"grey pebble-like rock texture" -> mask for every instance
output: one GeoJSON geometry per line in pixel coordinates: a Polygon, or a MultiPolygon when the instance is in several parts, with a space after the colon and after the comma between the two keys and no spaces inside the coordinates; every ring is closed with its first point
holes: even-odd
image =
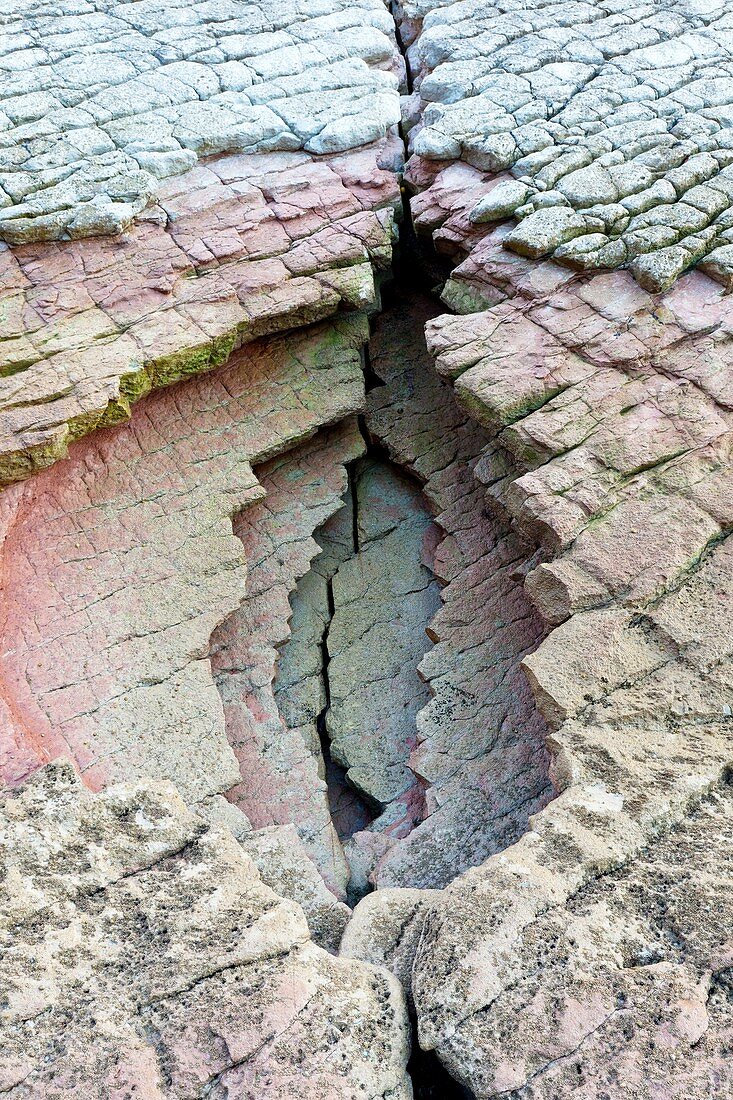
{"type": "Polygon", "coordinates": [[[281,2],[230,0],[116,3],[109,0],[78,0],[57,4],[37,0],[17,6],[3,3],[0,18],[0,238],[13,243],[119,232],[154,199],[159,181],[193,168],[200,158],[227,152],[307,151],[328,154],[355,148],[380,138],[399,121],[398,79],[402,66],[393,38],[393,21],[381,0],[281,2]]]}
{"type": "Polygon", "coordinates": [[[408,112],[420,120],[411,132],[410,151],[433,161],[461,160],[492,175],[505,173],[475,205],[470,218],[478,224],[511,217],[519,219],[507,246],[529,257],[550,256],[582,270],[629,265],[641,284],[657,291],[671,285],[684,270],[705,258],[727,282],[733,269],[733,138],[730,126],[733,109],[733,11],[726,1],[656,0],[631,6],[618,0],[519,0],[515,2],[410,0],[399,6],[419,103],[408,112]]]}

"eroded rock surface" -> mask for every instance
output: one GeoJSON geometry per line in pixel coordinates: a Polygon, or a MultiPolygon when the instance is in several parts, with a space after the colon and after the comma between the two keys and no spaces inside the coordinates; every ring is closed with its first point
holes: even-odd
{"type": "Polygon", "coordinates": [[[425,631],[440,603],[439,589],[431,566],[437,534],[419,488],[387,463],[371,457],[354,469],[352,498],[356,508],[353,555],[340,566],[333,578],[333,612],[326,637],[330,696],[326,722],[333,757],[346,768],[347,779],[380,814],[372,829],[400,836],[423,817],[423,794],[414,773],[407,767],[410,754],[416,743],[416,715],[429,699],[429,691],[417,674],[418,665],[430,643],[425,631]]]}
{"type": "MultiPolygon", "coordinates": [[[[490,3],[412,0],[394,6],[414,91],[403,103],[413,227],[455,265],[442,299],[461,316],[438,317],[414,301],[376,323],[365,431],[417,480],[439,528],[416,587],[412,504],[377,531],[400,546],[376,553],[353,465],[363,449],[351,418],[362,406],[363,312],[377,305],[375,275],[388,268],[403,148],[394,131],[400,64],[383,4],[306,3],[271,12],[255,5],[90,10],[80,38],[67,17],[32,11],[1,47],[0,227],[15,244],[0,251],[0,481],[31,480],[3,491],[2,713],[5,781],[15,785],[48,759],[68,754],[89,785],[140,777],[139,786],[94,797],[53,766],[6,804],[11,922],[26,922],[12,949],[8,1054],[0,1087],[17,1096],[85,1089],[90,1095],[404,1097],[404,1010],[389,978],[358,963],[337,961],[311,944],[298,899],[319,942],[334,950],[348,914],[339,898],[375,886],[346,927],[342,954],[388,965],[405,986],[421,1040],[478,1099],[725,1100],[733,1093],[728,907],[731,743],[731,283],[730,14],[725,3],[490,3]],[[355,627],[389,619],[374,589],[410,624],[370,658],[355,627]],[[330,770],[332,748],[382,814],[370,822],[330,770]],[[208,825],[142,778],[173,778],[208,825]],[[210,676],[208,635],[230,615],[215,642],[221,697],[210,676]],[[409,699],[410,722],[387,724],[396,697],[409,699]],[[429,592],[436,613],[423,637],[427,608],[406,609],[429,592]],[[379,695],[365,673],[410,690],[379,695]],[[123,228],[118,237],[37,242],[123,228]],[[42,88],[27,88],[27,65],[38,61],[42,88]],[[214,373],[145,397],[152,390],[206,370],[214,373]],[[411,814],[388,817],[405,795],[411,814]]],[[[373,465],[364,489],[390,497],[373,465]]]]}
{"type": "Polygon", "coordinates": [[[148,397],[136,409],[131,422],[77,443],[68,459],[28,483],[6,490],[2,497],[4,598],[2,612],[3,779],[15,784],[40,764],[60,754],[70,755],[90,784],[148,776],[175,781],[184,799],[197,802],[232,786],[241,774],[226,738],[221,700],[212,680],[208,657],[211,631],[238,605],[244,593],[245,561],[242,544],[232,531],[231,515],[264,495],[250,465],[299,443],[323,424],[356,412],[364,399],[359,349],[366,333],[362,319],[346,319],[295,337],[252,344],[219,371],[148,397]]]}
{"type": "MultiPolygon", "coordinates": [[[[550,964],[557,928],[568,925],[577,900],[601,876],[635,862],[665,834],[671,846],[686,832],[699,797],[723,784],[731,763],[730,692],[731,635],[725,608],[730,600],[728,375],[730,370],[727,304],[719,288],[699,273],[688,275],[666,294],[649,295],[626,272],[592,278],[525,261],[504,261],[497,247],[486,253],[486,285],[500,288],[502,301],[484,312],[430,322],[427,335],[441,373],[452,380],[459,400],[492,433],[507,458],[502,472],[482,459],[475,472],[528,535],[541,544],[545,558],[527,576],[526,589],[553,631],[524,662],[540,709],[550,726],[551,773],[560,795],[538,814],[517,843],[457,880],[427,906],[411,978],[422,1043],[436,1047],[450,1070],[482,1099],[514,1090],[521,1096],[548,1096],[577,1080],[581,1096],[625,1097],[663,1095],[727,1094],[731,1085],[730,1068],[701,1054],[699,1085],[676,1071],[696,1042],[671,1026],[669,1043],[677,1058],[650,1054],[668,993],[644,975],[649,1000],[633,1019],[614,1014],[609,1029],[593,1008],[608,1002],[603,973],[588,976],[584,1002],[563,1001],[550,964]],[[566,1039],[556,1045],[530,1025],[524,1038],[527,1060],[501,1060],[496,1043],[513,1048],[500,1013],[523,982],[566,1039]],[[616,1061],[615,1022],[630,1041],[616,1061]]],[[[651,913],[655,904],[652,885],[638,884],[639,912],[651,913]]],[[[570,969],[588,967],[580,947],[577,964],[569,943],[570,969]]],[[[714,851],[718,835],[711,830],[707,840],[714,851]]]]}
{"type": "Polygon", "coordinates": [[[392,21],[381,0],[281,2],[275,10],[266,2],[172,3],[163,8],[146,0],[132,4],[83,2],[63,9],[38,1],[6,13],[2,46],[3,89],[0,95],[0,238],[14,243],[120,232],[159,194],[160,181],[194,168],[200,158],[228,152],[261,153],[305,150],[318,154],[343,152],[379,139],[399,121],[398,83],[404,66],[395,46],[392,21]]]}
{"type": "Polygon", "coordinates": [[[730,942],[727,934],[731,877],[730,854],[731,800],[729,787],[707,797],[677,828],[637,854],[630,867],[604,875],[579,891],[566,905],[538,915],[514,951],[513,980],[482,1013],[463,1025],[447,1045],[464,1072],[468,1068],[478,1096],[508,1095],[546,1100],[567,1096],[587,1100],[609,1097],[727,1098],[731,1087],[730,1042],[733,1033],[730,942]]]}
{"type": "Polygon", "coordinates": [[[0,484],[18,480],[64,456],[72,441],[100,426],[127,419],[132,404],[153,389],[219,366],[243,343],[260,336],[316,322],[339,311],[370,308],[375,298],[373,271],[390,263],[393,209],[400,200],[394,168],[394,144],[384,143],[345,156],[316,160],[304,153],[222,157],[175,179],[159,197],[165,214],[157,221],[138,223],[119,237],[25,246],[0,252],[0,415],[0,484]]]}
{"type": "Polygon", "coordinates": [[[519,219],[504,241],[508,249],[533,258],[549,256],[579,270],[629,266],[641,284],[651,290],[667,289],[683,271],[705,258],[712,275],[729,284],[732,267],[733,150],[727,129],[733,94],[730,72],[730,9],[726,3],[649,2],[630,9],[614,2],[465,3],[454,0],[405,0],[396,6],[416,91],[406,113],[413,156],[433,162],[457,161],[483,174],[483,185],[472,194],[468,220],[478,226],[511,218],[519,219]]]}
{"type": "Polygon", "coordinates": [[[0,922],[4,951],[0,965],[5,1001],[0,1029],[0,1082],[8,1097],[83,1095],[101,1100],[137,1094],[149,1098],[301,1098],[345,1100],[409,1100],[412,1094],[405,1072],[409,1027],[400,987],[387,972],[362,963],[336,959],[312,944],[302,910],[270,891],[232,835],[191,815],[171,785],[147,783],[116,786],[97,796],[85,789],[69,765],[54,764],[41,771],[21,790],[5,798],[0,813],[3,880],[0,896],[0,922]]]}

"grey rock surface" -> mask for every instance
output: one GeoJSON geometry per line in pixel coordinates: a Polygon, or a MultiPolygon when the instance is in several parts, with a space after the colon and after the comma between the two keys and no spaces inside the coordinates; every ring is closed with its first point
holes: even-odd
{"type": "Polygon", "coordinates": [[[127,3],[86,0],[59,6],[33,0],[4,14],[0,59],[0,238],[14,243],[121,232],[155,197],[161,180],[193,168],[201,158],[228,152],[252,153],[301,150],[335,154],[379,139],[400,120],[398,89],[403,64],[394,44],[392,20],[381,0],[280,2],[225,0],[190,3],[174,0],[163,7],[149,0],[127,3]]]}
{"type": "Polygon", "coordinates": [[[419,796],[414,775],[406,765],[416,738],[416,715],[429,698],[429,691],[417,675],[417,666],[430,643],[424,631],[440,604],[439,586],[429,566],[437,534],[419,488],[381,460],[367,459],[356,466],[353,477],[356,506],[356,544],[354,556],[340,566],[333,578],[334,611],[327,636],[330,703],[326,721],[334,758],[346,768],[349,782],[381,812],[391,808],[396,821],[409,812],[412,801],[419,796]]]}
{"type": "Polygon", "coordinates": [[[416,157],[439,162],[459,160],[485,174],[485,194],[476,196],[470,220],[478,224],[510,217],[520,220],[505,242],[508,248],[532,257],[549,256],[580,270],[629,266],[640,283],[651,291],[669,287],[683,271],[705,259],[709,273],[727,283],[733,272],[729,250],[733,225],[733,150],[728,123],[733,105],[731,6],[726,0],[690,4],[687,0],[649,0],[631,7],[608,0],[527,0],[514,4],[468,0],[403,0],[396,6],[418,100],[411,107],[410,149],[416,157]]]}
{"type": "Polygon", "coordinates": [[[69,764],[51,764],[1,804],[0,825],[3,877],[0,895],[1,980],[5,998],[0,1029],[0,1083],[8,1097],[62,1097],[74,1094],[98,1100],[137,1095],[152,1100],[192,1098],[294,1100],[410,1100],[412,1091],[405,1072],[409,1026],[400,988],[387,972],[362,963],[336,959],[311,943],[302,909],[268,889],[236,840],[223,829],[209,827],[187,810],[170,783],[118,785],[97,796],[84,788],[69,764]]]}

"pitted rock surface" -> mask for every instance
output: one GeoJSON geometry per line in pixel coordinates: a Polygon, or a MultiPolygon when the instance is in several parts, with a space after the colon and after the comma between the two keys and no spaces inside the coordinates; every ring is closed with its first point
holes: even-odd
{"type": "Polygon", "coordinates": [[[5,14],[0,54],[0,238],[15,244],[119,232],[158,195],[161,181],[194,168],[201,158],[229,152],[254,153],[305,151],[324,155],[353,149],[384,137],[399,121],[398,85],[404,66],[395,46],[392,20],[381,0],[309,0],[272,5],[264,0],[157,4],[144,0],[128,3],[88,0],[61,6],[34,0],[5,14]]]}
{"type": "Polygon", "coordinates": [[[465,1069],[469,1065],[478,1096],[517,1096],[546,1100],[567,1096],[584,1100],[612,1097],[662,1097],[677,1100],[723,1100],[731,1091],[730,1041],[733,1030],[730,941],[728,936],[731,877],[730,839],[733,816],[729,786],[705,799],[677,828],[637,854],[631,865],[600,877],[581,890],[565,905],[539,914],[525,934],[514,958],[514,980],[481,1014],[472,1018],[446,1046],[465,1069]]]}
{"type": "Polygon", "coordinates": [[[4,949],[0,965],[5,1001],[0,1029],[0,1082],[8,1097],[63,1097],[72,1092],[99,1100],[134,1095],[156,1100],[200,1097],[281,1100],[410,1100],[411,1090],[405,1071],[409,1025],[400,988],[387,972],[358,962],[335,959],[311,943],[302,910],[263,885],[252,862],[227,830],[210,827],[188,811],[171,785],[146,783],[115,786],[98,796],[85,790],[69,765],[50,764],[21,790],[5,798],[0,809],[0,844],[4,871],[0,903],[0,926],[4,949]]]}
{"type": "Polygon", "coordinates": [[[397,7],[416,91],[407,113],[412,154],[433,161],[459,160],[494,177],[474,198],[469,219],[479,225],[513,217],[519,221],[505,239],[506,247],[531,258],[550,256],[579,270],[628,266],[646,289],[667,289],[683,271],[705,258],[715,276],[729,283],[733,269],[733,155],[728,122],[733,101],[731,11],[725,0],[706,4],[656,0],[633,7],[607,0],[522,0],[516,3],[403,0],[397,7]]]}

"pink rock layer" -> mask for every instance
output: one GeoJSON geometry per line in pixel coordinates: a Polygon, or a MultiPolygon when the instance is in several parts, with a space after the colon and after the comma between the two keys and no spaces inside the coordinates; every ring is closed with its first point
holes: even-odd
{"type": "Polygon", "coordinates": [[[244,593],[245,559],[242,543],[233,533],[231,515],[264,496],[250,465],[295,446],[324,423],[338,421],[360,409],[364,398],[360,350],[366,335],[364,318],[353,317],[307,330],[297,335],[254,342],[215,372],[151,395],[137,406],[130,422],[75,443],[67,459],[23,485],[9,487],[0,496],[3,533],[0,686],[3,714],[0,777],[12,786],[61,753],[71,758],[90,786],[97,788],[112,780],[149,776],[173,780],[186,800],[196,803],[232,786],[241,774],[226,738],[221,700],[213,682],[208,658],[210,634],[239,604],[244,593]]]}
{"type": "Polygon", "coordinates": [[[386,268],[390,263],[393,213],[400,203],[395,166],[401,155],[401,144],[386,140],[353,153],[317,158],[304,153],[226,156],[213,159],[164,184],[155,210],[118,237],[0,248],[0,316],[3,330],[0,345],[0,484],[20,479],[62,457],[73,440],[103,424],[117,423],[129,416],[131,403],[152,389],[219,365],[246,340],[321,320],[343,309],[360,309],[374,302],[373,267],[386,268]]]}

